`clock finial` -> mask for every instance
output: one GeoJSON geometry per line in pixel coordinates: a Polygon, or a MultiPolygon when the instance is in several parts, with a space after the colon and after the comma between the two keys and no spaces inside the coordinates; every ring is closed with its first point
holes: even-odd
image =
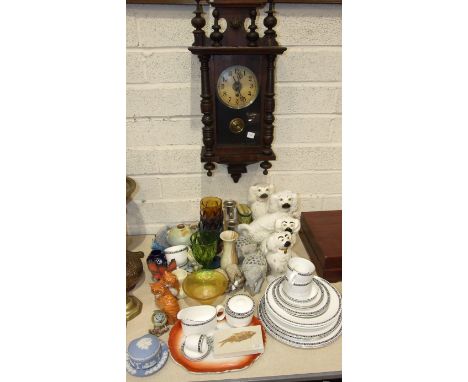
{"type": "Polygon", "coordinates": [[[267,15],[264,20],[264,25],[267,29],[264,34],[265,38],[268,43],[268,45],[278,45],[276,40],[276,36],[277,36],[276,32],[273,28],[275,27],[277,23],[277,19],[274,15],[275,11],[274,8],[274,4],[273,0],[269,0],[269,10],[265,13],[267,13],[267,15]]]}
{"type": "Polygon", "coordinates": [[[249,27],[249,31],[250,30],[247,34],[248,46],[253,47],[257,46],[257,40],[259,39],[259,35],[256,31],[257,27],[255,23],[257,14],[257,12],[255,8],[254,8],[250,10],[249,14],[251,19],[251,23],[249,27]]]}
{"type": "Polygon", "coordinates": [[[223,39],[223,35],[220,31],[221,27],[219,24],[219,11],[216,7],[212,12],[214,19],[214,24],[212,27],[213,31],[210,36],[211,40],[213,41],[212,46],[221,46],[221,40],[223,39]]]}
{"type": "Polygon", "coordinates": [[[202,17],[203,12],[203,8],[200,3],[200,0],[196,0],[197,5],[195,10],[193,13],[196,15],[192,18],[191,22],[192,26],[196,29],[193,31],[194,37],[194,41],[193,46],[203,46],[206,38],[203,28],[205,26],[206,22],[203,16],[202,17]]]}

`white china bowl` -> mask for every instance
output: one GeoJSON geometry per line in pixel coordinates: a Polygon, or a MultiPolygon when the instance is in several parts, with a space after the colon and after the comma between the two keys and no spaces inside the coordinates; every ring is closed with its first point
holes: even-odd
{"type": "Polygon", "coordinates": [[[248,326],[251,322],[254,314],[255,304],[253,299],[249,296],[243,294],[239,294],[231,297],[227,300],[225,310],[226,320],[230,326],[235,327],[243,327],[248,326]]]}

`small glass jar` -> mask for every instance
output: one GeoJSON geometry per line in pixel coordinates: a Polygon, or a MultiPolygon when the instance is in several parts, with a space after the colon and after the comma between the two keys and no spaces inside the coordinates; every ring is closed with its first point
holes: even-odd
{"type": "Polygon", "coordinates": [[[233,229],[228,227],[237,227],[237,212],[236,205],[237,205],[236,201],[232,200],[227,200],[223,202],[224,214],[224,229],[226,230],[233,229]]]}
{"type": "Polygon", "coordinates": [[[240,204],[237,207],[238,224],[249,224],[253,221],[252,214],[251,210],[247,204],[240,204]]]}

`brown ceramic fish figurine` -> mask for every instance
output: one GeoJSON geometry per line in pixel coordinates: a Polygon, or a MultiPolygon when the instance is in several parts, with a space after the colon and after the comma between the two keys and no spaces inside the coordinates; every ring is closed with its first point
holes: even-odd
{"type": "Polygon", "coordinates": [[[254,335],[255,335],[255,332],[253,331],[244,331],[235,334],[219,342],[220,344],[220,346],[222,346],[226,343],[231,342],[240,342],[250,338],[254,335]]]}

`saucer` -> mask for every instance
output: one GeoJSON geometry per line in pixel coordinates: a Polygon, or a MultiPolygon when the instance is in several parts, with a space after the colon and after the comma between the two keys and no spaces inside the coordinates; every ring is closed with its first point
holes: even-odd
{"type": "Polygon", "coordinates": [[[185,348],[185,339],[181,346],[181,352],[188,360],[193,361],[200,361],[207,357],[211,351],[212,350],[211,341],[208,341],[208,345],[207,350],[203,353],[201,353],[194,351],[185,348]]]}
{"type": "Polygon", "coordinates": [[[314,277],[310,283],[311,285],[312,283],[311,288],[308,294],[304,296],[296,295],[294,293],[288,292],[287,291],[286,287],[288,283],[287,277],[283,276],[281,280],[282,281],[278,281],[281,286],[282,292],[287,296],[293,301],[308,302],[314,299],[319,291],[319,287],[318,286],[317,281],[314,277]]]}
{"type": "Polygon", "coordinates": [[[302,300],[296,299],[286,293],[283,288],[283,284],[284,280],[282,282],[281,280],[274,285],[272,291],[275,297],[281,301],[281,305],[285,305],[290,308],[304,310],[308,310],[316,307],[320,305],[326,296],[325,288],[315,279],[313,280],[315,287],[311,292],[309,296],[302,300]]]}
{"type": "Polygon", "coordinates": [[[294,316],[298,318],[311,318],[316,317],[321,315],[328,309],[330,302],[330,292],[324,286],[320,285],[320,288],[322,296],[318,300],[318,301],[310,305],[304,305],[299,308],[299,307],[295,305],[291,306],[291,305],[287,303],[285,304],[283,299],[279,298],[280,296],[275,293],[274,285],[270,294],[267,290],[268,296],[268,302],[274,302],[278,308],[282,309],[286,314],[294,316]],[[325,295],[325,298],[322,297],[325,295]]]}
{"type": "Polygon", "coordinates": [[[167,343],[161,342],[162,350],[161,357],[157,364],[147,369],[135,369],[130,363],[128,353],[127,356],[127,360],[126,365],[127,373],[133,376],[142,377],[148,376],[153,374],[160,370],[165,364],[168,358],[169,352],[167,343]]]}
{"type": "Polygon", "coordinates": [[[332,322],[336,321],[337,316],[341,313],[341,296],[337,290],[329,283],[325,280],[317,277],[317,281],[323,285],[327,295],[326,301],[313,310],[298,312],[289,309],[285,310],[275,299],[271,290],[273,283],[268,286],[264,296],[265,302],[265,306],[267,314],[271,314],[289,328],[297,328],[309,330],[317,329],[322,327],[329,326],[332,322]]]}

